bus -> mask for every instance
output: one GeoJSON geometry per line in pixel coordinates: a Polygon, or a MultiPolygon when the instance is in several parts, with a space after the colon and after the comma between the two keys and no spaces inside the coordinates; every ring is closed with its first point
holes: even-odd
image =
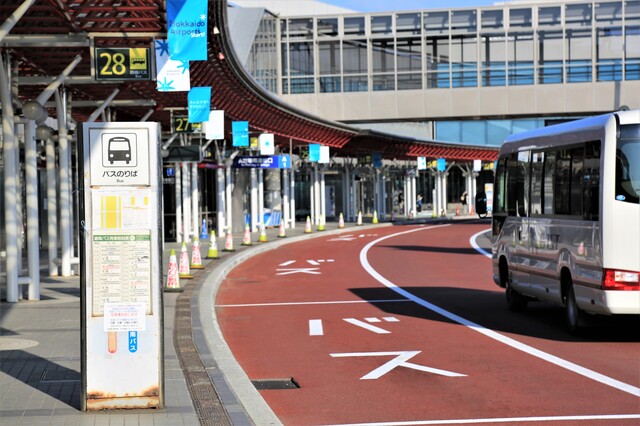
{"type": "Polygon", "coordinates": [[[492,220],[492,265],[494,282],[505,290],[508,307],[513,311],[522,311],[530,301],[541,300],[564,306],[567,326],[573,333],[591,324],[592,315],[640,314],[640,110],[626,110],[568,122],[510,136],[500,148],[495,177],[492,220]]]}

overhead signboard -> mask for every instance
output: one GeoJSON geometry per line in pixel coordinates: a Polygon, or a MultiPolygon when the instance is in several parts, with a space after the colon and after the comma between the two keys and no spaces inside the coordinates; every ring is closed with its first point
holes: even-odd
{"type": "Polygon", "coordinates": [[[201,162],[203,159],[203,154],[202,149],[200,145],[189,145],[187,146],[172,146],[168,148],[167,155],[163,156],[163,162],[201,162]]]}
{"type": "Polygon", "coordinates": [[[233,167],[238,168],[248,168],[271,169],[281,169],[290,168],[291,164],[290,157],[289,155],[278,155],[274,156],[239,156],[233,159],[233,167]]]}
{"type": "Polygon", "coordinates": [[[94,74],[96,80],[151,80],[151,73],[150,48],[110,48],[96,47],[94,53],[94,74]]]}
{"type": "Polygon", "coordinates": [[[193,123],[189,122],[187,116],[173,116],[173,128],[176,133],[202,133],[202,123],[193,123]]]}

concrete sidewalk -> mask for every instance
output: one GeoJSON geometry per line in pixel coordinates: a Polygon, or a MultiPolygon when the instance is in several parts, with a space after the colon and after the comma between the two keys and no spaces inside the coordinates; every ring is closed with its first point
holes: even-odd
{"type": "MultiPolygon", "coordinates": [[[[280,245],[318,236],[341,232],[353,232],[386,224],[357,226],[351,222],[343,229],[337,229],[337,223],[327,223],[325,232],[304,233],[304,223],[298,223],[296,228],[286,230],[287,238],[277,238],[278,228],[267,229],[268,243],[257,243],[259,233],[251,233],[253,246],[241,246],[242,234],[234,237],[235,252],[224,252],[224,238],[217,238],[220,259],[204,261],[205,269],[193,272],[194,280],[180,280],[186,291],[179,293],[164,293],[164,335],[165,367],[164,408],[160,410],[137,410],[97,412],[80,412],[81,374],[80,294],[79,278],[46,277],[41,280],[41,301],[0,302],[0,425],[195,425],[200,424],[225,425],[280,424],[278,420],[234,359],[215,320],[214,298],[219,284],[229,270],[249,257],[280,245]]],[[[180,245],[168,242],[165,246],[163,265],[166,284],[166,273],[170,249],[180,250],[180,245]]],[[[210,246],[210,240],[203,240],[201,252],[204,259],[210,246]]]]}

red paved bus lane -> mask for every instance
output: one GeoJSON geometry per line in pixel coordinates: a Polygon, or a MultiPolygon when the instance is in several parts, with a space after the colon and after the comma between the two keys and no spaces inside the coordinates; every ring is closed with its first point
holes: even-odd
{"type": "Polygon", "coordinates": [[[508,312],[502,291],[492,283],[490,260],[470,247],[470,237],[485,229],[487,225],[457,224],[448,226],[382,227],[373,232],[321,237],[281,247],[252,258],[234,269],[221,285],[216,301],[218,322],[231,351],[251,380],[292,378],[301,388],[260,392],[284,425],[385,423],[394,424],[530,423],[559,424],[638,424],[640,417],[638,343],[621,332],[612,340],[602,333],[593,338],[576,339],[562,329],[562,309],[541,305],[522,315],[508,312]]]}

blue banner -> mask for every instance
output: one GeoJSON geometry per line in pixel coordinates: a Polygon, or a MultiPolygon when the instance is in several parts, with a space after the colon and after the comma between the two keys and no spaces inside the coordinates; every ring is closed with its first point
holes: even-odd
{"type": "Polygon", "coordinates": [[[206,122],[209,116],[211,96],[211,87],[193,87],[188,94],[188,122],[193,123],[206,122]]]}
{"type": "Polygon", "coordinates": [[[238,168],[249,168],[272,169],[279,169],[290,168],[291,163],[289,155],[277,155],[275,156],[239,156],[233,159],[233,167],[238,168]]]}
{"type": "Polygon", "coordinates": [[[195,61],[196,60],[207,60],[207,32],[208,2],[200,0],[166,0],[167,12],[169,55],[173,60],[195,61]]]}
{"type": "Polygon", "coordinates": [[[247,121],[233,121],[232,124],[232,145],[235,147],[249,147],[249,125],[247,121]]]}
{"type": "Polygon", "coordinates": [[[312,162],[319,162],[321,153],[320,152],[321,145],[319,144],[309,144],[309,161],[312,162]]]}
{"type": "Polygon", "coordinates": [[[374,152],[373,154],[372,152],[372,163],[374,168],[382,168],[383,164],[383,161],[382,154],[378,152],[374,152]]]}
{"type": "Polygon", "coordinates": [[[446,171],[446,159],[442,158],[438,158],[440,159],[437,159],[437,171],[446,171]]]}

